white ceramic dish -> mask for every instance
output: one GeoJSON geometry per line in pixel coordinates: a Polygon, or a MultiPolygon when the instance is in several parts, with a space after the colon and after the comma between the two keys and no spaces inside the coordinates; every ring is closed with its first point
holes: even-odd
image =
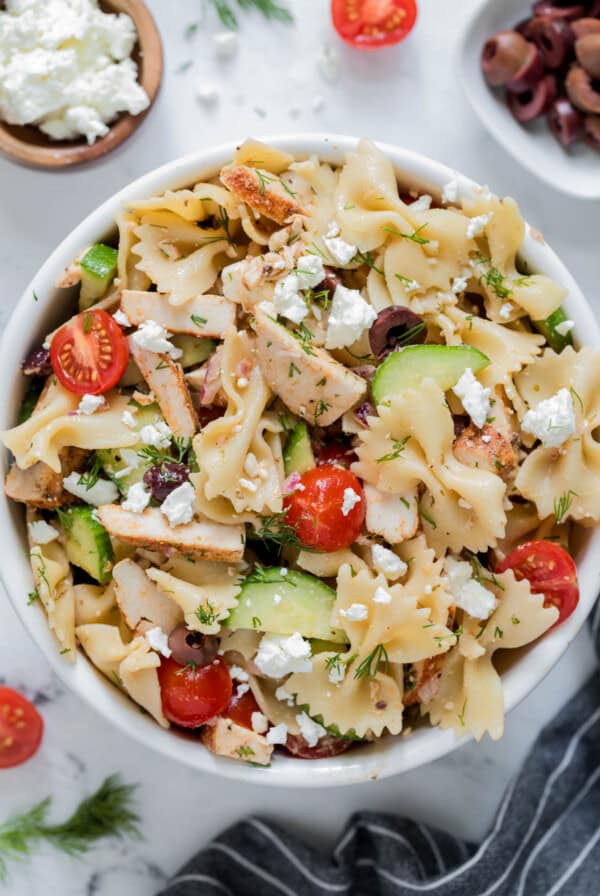
{"type": "Polygon", "coordinates": [[[560,146],[548,128],[545,117],[527,125],[519,124],[510,113],[504,97],[504,91],[490,88],[483,78],[480,67],[480,54],[485,41],[499,30],[512,27],[529,14],[531,7],[531,0],[484,0],[468,21],[460,38],[458,56],[459,76],[465,93],[475,111],[484,125],[509,153],[534,174],[547,182],[554,188],[581,199],[600,199],[600,154],[583,143],[567,150],[560,146]]]}
{"type": "MultiPolygon", "coordinates": [[[[149,747],[192,768],[262,784],[305,787],[349,784],[401,773],[441,757],[466,741],[452,732],[423,727],[408,737],[387,738],[333,759],[309,763],[279,756],[269,769],[261,770],[212,755],[192,738],[161,729],[94,669],[82,653],[73,667],[61,658],[40,607],[27,605],[26,596],[33,584],[28,561],[23,508],[7,500],[2,490],[0,498],[0,541],[3,547],[2,579],[17,614],[63,682],[114,724],[149,747]]],[[[234,152],[232,144],[184,157],[144,176],[107,201],[78,226],[56,250],[33,279],[18,304],[5,331],[0,348],[4,373],[4,385],[0,401],[0,430],[13,426],[25,386],[19,367],[23,356],[68,313],[63,296],[53,286],[56,277],[84,246],[109,235],[116,214],[125,200],[144,197],[214,175],[234,152]],[[55,304],[60,294],[61,306],[55,304]]],[[[578,557],[581,597],[577,610],[565,624],[520,654],[503,676],[507,710],[511,709],[535,687],[558,660],[587,617],[600,587],[600,529],[590,533],[578,557]]],[[[576,333],[586,335],[586,344],[600,345],[600,331],[592,313],[571,275],[550,248],[528,234],[521,252],[531,271],[546,273],[567,288],[566,311],[576,324],[576,333]]],[[[457,173],[425,157],[395,147],[382,145],[402,183],[439,195],[443,186],[457,173]]],[[[344,152],[356,147],[356,138],[321,135],[290,135],[263,139],[302,158],[314,152],[330,162],[341,162],[344,152]]],[[[1,459],[3,479],[9,459],[4,451],[1,459]]],[[[458,176],[463,189],[474,184],[466,178],[458,176]]]]}

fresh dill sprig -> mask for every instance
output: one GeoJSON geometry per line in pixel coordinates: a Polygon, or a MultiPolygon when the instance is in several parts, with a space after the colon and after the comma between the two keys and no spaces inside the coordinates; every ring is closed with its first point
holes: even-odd
{"type": "Polygon", "coordinates": [[[296,583],[289,579],[288,575],[282,575],[280,567],[264,567],[261,563],[257,563],[248,577],[244,580],[244,584],[286,584],[296,588],[296,583]]]}
{"type": "Polygon", "coordinates": [[[561,523],[571,507],[573,497],[579,496],[572,490],[570,489],[559,497],[554,499],[554,504],[553,506],[555,519],[557,525],[561,523]]]}
{"type": "Polygon", "coordinates": [[[390,461],[399,458],[402,454],[410,438],[410,434],[401,440],[392,439],[393,450],[387,454],[376,459],[376,463],[380,463],[390,461]]]}
{"type": "Polygon", "coordinates": [[[506,589],[504,587],[499,581],[493,572],[486,569],[476,555],[466,551],[468,562],[471,564],[473,572],[473,578],[483,587],[490,584],[502,591],[506,589]]]}
{"type": "Polygon", "coordinates": [[[138,456],[156,466],[160,466],[164,463],[182,463],[191,446],[191,440],[188,439],[175,437],[172,445],[167,448],[160,448],[150,445],[146,445],[138,452],[138,456]]]}
{"type": "Polygon", "coordinates": [[[11,817],[0,825],[0,880],[5,880],[7,875],[7,859],[25,859],[31,856],[33,848],[44,841],[70,856],[75,857],[85,854],[97,840],[107,837],[121,837],[126,836],[140,838],[139,817],[133,810],[131,805],[134,787],[122,783],[117,775],[107,777],[95,793],[83,800],[72,815],[60,824],[47,824],[47,817],[51,804],[50,796],[43,800],[28,811],[11,817]]]}
{"type": "Polygon", "coordinates": [[[479,284],[484,283],[493,290],[498,298],[505,299],[512,295],[512,290],[504,285],[505,278],[499,269],[495,266],[490,258],[479,255],[476,260],[477,264],[481,265],[487,265],[488,269],[479,277],[479,284]]]}
{"type": "Polygon", "coordinates": [[[404,334],[397,339],[395,347],[397,348],[412,343],[415,337],[425,330],[427,326],[425,322],[420,322],[407,330],[404,334]]]}
{"type": "Polygon", "coordinates": [[[90,490],[97,484],[102,467],[100,459],[97,453],[94,452],[87,466],[86,470],[82,472],[77,482],[78,485],[84,486],[86,490],[90,490]]]}
{"type": "Polygon", "coordinates": [[[218,621],[218,611],[216,611],[209,600],[206,605],[202,605],[197,607],[195,614],[201,624],[209,626],[212,625],[218,621]]]}
{"type": "MultiPolygon", "coordinates": [[[[261,13],[267,20],[273,20],[288,24],[293,23],[293,17],[289,10],[282,6],[274,0],[237,0],[237,4],[241,10],[245,11],[254,9],[261,13]]],[[[209,0],[218,16],[221,22],[226,28],[236,29],[240,26],[236,15],[229,0],[209,0]]]]}
{"type": "Polygon", "coordinates": [[[319,399],[315,405],[314,416],[314,423],[316,427],[319,417],[326,413],[330,409],[331,405],[322,399],[319,399]]]}
{"type": "Polygon", "coordinates": [[[430,240],[419,235],[427,226],[427,221],[410,234],[404,233],[392,226],[383,227],[386,232],[410,241],[414,242],[419,245],[424,245],[429,244],[430,240]]]}
{"type": "Polygon", "coordinates": [[[381,665],[385,675],[389,668],[389,656],[383,644],[378,644],[364,660],[359,665],[354,673],[354,678],[359,679],[366,678],[370,680],[374,679],[377,675],[381,665]]]}
{"type": "Polygon", "coordinates": [[[260,169],[256,168],[255,171],[259,184],[260,193],[265,196],[267,183],[278,182],[285,191],[291,198],[295,198],[297,195],[285,182],[282,178],[268,173],[260,169]]]}
{"type": "Polygon", "coordinates": [[[312,345],[313,334],[303,322],[299,326],[299,330],[290,330],[291,335],[301,343],[302,350],[309,356],[315,356],[316,353],[312,345]]]}
{"type": "Polygon", "coordinates": [[[379,274],[383,276],[383,270],[376,266],[373,257],[373,252],[371,251],[364,252],[358,251],[351,260],[351,263],[357,263],[362,265],[366,265],[370,268],[374,270],[379,274]]]}
{"type": "Polygon", "coordinates": [[[286,522],[286,510],[268,515],[259,515],[259,519],[261,524],[260,528],[255,529],[255,534],[256,538],[264,542],[282,547],[287,546],[302,546],[297,534],[296,527],[286,522]]]}

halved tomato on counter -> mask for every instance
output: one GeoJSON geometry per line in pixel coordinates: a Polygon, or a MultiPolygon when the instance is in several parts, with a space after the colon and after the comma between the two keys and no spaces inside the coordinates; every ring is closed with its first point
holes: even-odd
{"type": "Polygon", "coordinates": [[[8,768],[20,765],[33,756],[39,748],[42,738],[44,726],[42,717],[33,704],[18,692],[10,688],[1,686],[0,691],[0,768],[8,768]]]}
{"type": "Polygon", "coordinates": [[[107,392],[119,382],[128,363],[129,351],[127,340],[121,328],[110,314],[102,310],[88,310],[79,314],[58,330],[52,339],[50,352],[53,371],[61,384],[69,391],[78,395],[89,394],[97,395],[107,392]]]}
{"type": "Polygon", "coordinates": [[[417,6],[415,0],[332,0],[332,15],[334,26],[341,38],[355,48],[370,50],[400,42],[408,35],[414,26],[417,16],[417,6]]]}
{"type": "Polygon", "coordinates": [[[517,547],[501,562],[496,571],[502,573],[511,568],[517,580],[528,579],[533,593],[545,595],[544,606],[554,606],[560,611],[555,626],[565,621],[575,610],[579,601],[579,592],[576,567],[573,559],[567,551],[559,545],[546,541],[532,541],[517,547]]]}

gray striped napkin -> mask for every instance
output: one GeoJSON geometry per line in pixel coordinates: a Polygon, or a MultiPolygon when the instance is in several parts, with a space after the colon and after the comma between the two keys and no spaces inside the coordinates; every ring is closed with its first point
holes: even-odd
{"type": "MultiPolygon", "coordinates": [[[[277,896],[414,896],[418,894],[448,896],[594,896],[600,892],[600,673],[598,669],[579,693],[539,737],[521,771],[505,795],[492,828],[479,848],[435,829],[391,816],[364,812],[352,816],[329,861],[283,830],[254,817],[232,826],[185,866],[158,896],[277,896]]],[[[600,602],[592,618],[592,631],[600,658],[600,602]]]]}

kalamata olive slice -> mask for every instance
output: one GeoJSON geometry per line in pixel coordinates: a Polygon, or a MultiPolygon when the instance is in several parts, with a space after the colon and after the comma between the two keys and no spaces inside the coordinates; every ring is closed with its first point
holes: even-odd
{"type": "Polygon", "coordinates": [[[585,132],[584,138],[586,143],[593,148],[600,151],[600,116],[588,115],[585,120],[584,128],[585,132]]]}
{"type": "Polygon", "coordinates": [[[505,30],[497,33],[488,39],[484,45],[481,58],[482,69],[487,82],[493,86],[500,86],[505,84],[519,72],[527,59],[529,47],[524,37],[516,31],[505,30]]]}
{"type": "Polygon", "coordinates": [[[528,32],[528,38],[535,44],[539,51],[547,68],[558,69],[563,65],[573,45],[574,36],[570,27],[565,21],[548,17],[536,17],[531,22],[528,32]]]}
{"type": "Polygon", "coordinates": [[[22,363],[21,368],[24,374],[28,376],[48,376],[52,374],[52,367],[50,359],[50,350],[42,347],[34,350],[28,355],[22,363]]]}
{"type": "Polygon", "coordinates": [[[521,93],[507,93],[507,104],[515,119],[521,122],[528,122],[547,112],[557,95],[557,83],[554,75],[548,74],[529,90],[521,93]]]}
{"type": "Polygon", "coordinates": [[[565,81],[565,85],[569,98],[574,106],[584,112],[596,114],[600,114],[600,92],[596,91],[592,78],[588,72],[579,64],[573,64],[568,73],[565,81]]]}
{"type": "Polygon", "coordinates": [[[424,343],[427,335],[427,329],[422,318],[405,307],[399,306],[393,306],[384,309],[379,313],[369,332],[369,340],[372,353],[378,361],[382,361],[390,352],[401,345],[424,343]]]}
{"type": "Polygon", "coordinates": [[[189,480],[190,471],[188,466],[184,464],[175,462],[166,462],[159,465],[150,467],[144,474],[143,480],[145,484],[149,489],[153,498],[160,502],[164,501],[173,490],[189,480]]]}
{"type": "MultiPolygon", "coordinates": [[[[580,19],[576,20],[571,23],[571,28],[576,38],[582,37],[588,34],[596,33],[600,33],[600,20],[596,18],[585,17],[580,19]]],[[[598,5],[600,10],[600,0],[599,1],[598,5]]]]}
{"type": "Polygon", "coordinates": [[[208,666],[217,656],[219,645],[219,640],[216,636],[205,635],[199,632],[189,630],[185,625],[181,624],[172,631],[168,638],[168,645],[172,652],[172,657],[175,661],[183,666],[193,664],[198,667],[208,666]]]}
{"type": "Polygon", "coordinates": [[[548,113],[548,123],[551,130],[558,141],[566,148],[581,138],[583,131],[584,118],[578,110],[574,108],[568,99],[561,97],[554,101],[548,113]]]}
{"type": "Polygon", "coordinates": [[[575,46],[575,51],[578,61],[593,79],[600,79],[600,33],[594,33],[585,35],[577,39],[575,46]]]}
{"type": "Polygon", "coordinates": [[[586,14],[584,4],[578,4],[554,2],[548,2],[548,0],[542,0],[534,5],[533,10],[535,16],[544,16],[569,21],[577,19],[586,14]]]}
{"type": "Polygon", "coordinates": [[[538,82],[545,75],[545,66],[541,54],[534,44],[528,42],[527,54],[524,62],[522,66],[510,80],[506,82],[507,89],[513,92],[520,92],[528,90],[538,82]]]}
{"type": "Polygon", "coordinates": [[[343,281],[341,275],[331,267],[324,266],[325,276],[322,282],[316,287],[316,291],[324,290],[328,290],[331,296],[333,295],[338,285],[341,285],[343,281]]]}

